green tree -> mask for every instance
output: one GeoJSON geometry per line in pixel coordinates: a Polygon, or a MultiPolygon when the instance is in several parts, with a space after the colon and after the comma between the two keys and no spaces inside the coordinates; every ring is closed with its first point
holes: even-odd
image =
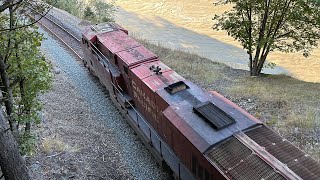
{"type": "Polygon", "coordinates": [[[47,89],[50,85],[51,76],[48,73],[49,65],[45,63],[39,51],[39,48],[42,37],[36,30],[33,25],[43,16],[35,20],[31,20],[23,14],[26,12],[31,13],[35,10],[45,15],[51,7],[39,0],[3,0],[0,5],[0,74],[1,106],[0,119],[0,164],[2,175],[5,179],[17,179],[26,180],[30,179],[25,163],[19,153],[15,138],[20,139],[20,150],[29,150],[32,135],[30,129],[32,123],[37,121],[36,113],[39,109],[39,102],[37,102],[36,97],[39,93],[47,89]],[[5,110],[2,116],[2,109],[5,110]],[[32,73],[29,69],[34,70],[32,73]],[[8,120],[9,123],[4,121],[8,120]],[[7,126],[9,124],[9,129],[7,126]]]}
{"type": "Polygon", "coordinates": [[[15,55],[10,57],[8,62],[9,68],[8,67],[9,78],[12,79],[11,87],[13,88],[14,107],[13,112],[13,118],[17,123],[17,128],[19,131],[19,141],[21,153],[33,153],[33,135],[31,131],[31,127],[32,123],[40,124],[38,113],[41,109],[41,105],[37,97],[41,93],[43,93],[51,87],[52,77],[52,73],[50,73],[51,66],[46,61],[39,49],[43,36],[37,31],[37,27],[32,26],[27,29],[20,29],[16,33],[14,52],[15,55]],[[20,128],[22,124],[24,128],[20,128]]]}
{"type": "Polygon", "coordinates": [[[98,0],[93,1],[93,2],[96,12],[97,17],[96,21],[99,22],[112,22],[114,21],[113,16],[115,9],[113,3],[108,3],[104,2],[106,1],[98,0]]]}
{"type": "MultiPolygon", "coordinates": [[[[37,31],[34,21],[25,16],[21,13],[27,10],[26,7],[36,8],[39,4],[35,4],[30,1],[21,1],[20,4],[13,4],[18,1],[12,1],[8,0],[10,6],[7,7],[8,13],[0,13],[0,20],[0,44],[2,48],[0,50],[0,81],[2,96],[3,97],[2,102],[4,104],[6,116],[9,122],[10,128],[16,138],[26,140],[26,137],[32,137],[30,129],[32,123],[38,122],[37,114],[40,109],[39,103],[37,100],[37,95],[50,87],[52,77],[49,72],[50,67],[41,54],[39,50],[43,37],[37,31]]],[[[42,6],[36,9],[41,12],[48,9],[41,5],[42,6]]],[[[20,141],[23,148],[25,141],[20,141]]]]}
{"type": "Polygon", "coordinates": [[[316,1],[312,0],[222,0],[215,4],[220,5],[232,4],[233,8],[219,16],[217,15],[213,18],[214,22],[213,29],[220,30],[226,30],[228,34],[240,42],[243,47],[247,52],[249,56],[249,66],[251,75],[256,76],[260,74],[265,64],[268,54],[273,51],[292,52],[302,52],[305,57],[309,56],[312,49],[318,46],[318,41],[320,37],[320,8],[316,5],[316,1]]]}
{"type": "Polygon", "coordinates": [[[95,17],[95,13],[92,11],[91,7],[87,6],[85,9],[84,13],[84,17],[83,15],[84,19],[91,21],[94,21],[96,16],[95,17]]]}
{"type": "Polygon", "coordinates": [[[50,4],[57,8],[62,9],[78,17],[81,17],[83,13],[83,1],[79,0],[46,0],[46,2],[50,4]]]}

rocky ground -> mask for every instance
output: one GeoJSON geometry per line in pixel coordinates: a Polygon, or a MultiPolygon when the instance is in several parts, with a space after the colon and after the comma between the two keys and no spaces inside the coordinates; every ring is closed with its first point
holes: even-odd
{"type": "Polygon", "coordinates": [[[132,179],[133,177],[128,170],[119,153],[119,146],[114,135],[92,111],[82,96],[72,84],[65,73],[61,72],[56,66],[55,71],[60,73],[55,75],[53,89],[40,98],[44,106],[42,114],[42,123],[36,128],[38,139],[37,151],[34,157],[27,158],[27,163],[29,167],[31,175],[33,179],[66,179],[70,178],[79,179],[132,179]]]}

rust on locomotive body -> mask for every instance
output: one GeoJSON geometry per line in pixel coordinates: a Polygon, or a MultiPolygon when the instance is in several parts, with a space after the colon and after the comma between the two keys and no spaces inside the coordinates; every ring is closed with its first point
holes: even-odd
{"type": "Polygon", "coordinates": [[[100,80],[107,88],[113,101],[126,118],[129,124],[134,128],[148,148],[160,160],[165,162],[179,179],[199,179],[203,180],[224,179],[299,179],[304,178],[317,180],[320,176],[320,165],[310,157],[305,155],[302,151],[286,141],[280,141],[281,137],[268,128],[260,121],[215,91],[207,92],[184,78],[160,61],[157,55],[147,49],[128,35],[128,31],[118,25],[108,23],[89,27],[83,34],[82,45],[85,56],[84,63],[100,80]]]}

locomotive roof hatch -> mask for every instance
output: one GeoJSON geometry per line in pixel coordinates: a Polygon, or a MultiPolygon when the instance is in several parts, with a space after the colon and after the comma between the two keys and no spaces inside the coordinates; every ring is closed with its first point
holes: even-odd
{"type": "Polygon", "coordinates": [[[180,81],[175,83],[168,85],[170,86],[165,87],[165,89],[169,94],[173,94],[175,93],[189,88],[190,87],[186,85],[183,81],[180,81]]]}
{"type": "Polygon", "coordinates": [[[207,101],[208,102],[202,103],[197,105],[193,108],[195,112],[205,119],[208,123],[212,125],[215,129],[219,130],[228,126],[235,123],[236,122],[235,119],[215,105],[211,102],[207,101]]]}

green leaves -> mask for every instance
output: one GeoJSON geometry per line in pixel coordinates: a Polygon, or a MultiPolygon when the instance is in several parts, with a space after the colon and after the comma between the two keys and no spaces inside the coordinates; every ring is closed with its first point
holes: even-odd
{"type": "Polygon", "coordinates": [[[50,4],[58,8],[63,9],[70,13],[74,15],[96,23],[107,22],[113,22],[114,20],[113,15],[115,11],[114,1],[108,2],[107,2],[103,0],[88,0],[87,4],[80,0],[68,0],[70,1],[62,0],[56,0],[56,2],[52,0],[47,0],[50,4]]]}
{"type": "Polygon", "coordinates": [[[114,4],[112,3],[106,3],[105,1],[99,0],[94,0],[93,3],[94,7],[96,11],[97,18],[97,22],[114,22],[113,15],[115,11],[114,4]]]}
{"type": "Polygon", "coordinates": [[[84,19],[91,21],[95,21],[94,20],[96,17],[95,13],[92,11],[91,7],[87,6],[85,9],[84,13],[84,17],[83,15],[84,19]]]}
{"type": "Polygon", "coordinates": [[[320,7],[315,0],[284,0],[259,0],[255,1],[251,0],[223,0],[218,3],[219,5],[228,4],[234,4],[233,9],[213,18],[214,24],[213,29],[227,31],[229,35],[239,41],[245,50],[249,51],[250,69],[252,75],[259,75],[264,65],[265,61],[269,53],[276,50],[284,52],[302,52],[307,57],[310,53],[311,49],[318,46],[318,41],[320,38],[320,7]]]}
{"type": "Polygon", "coordinates": [[[113,16],[115,9],[113,2],[109,3],[106,2],[102,0],[90,0],[87,7],[85,8],[84,13],[84,18],[91,21],[98,23],[105,22],[112,22],[114,21],[113,16]]]}
{"type": "MultiPolygon", "coordinates": [[[[10,82],[8,92],[3,92],[2,94],[8,94],[12,92],[12,96],[7,96],[13,104],[13,105],[10,111],[10,119],[15,122],[19,135],[20,146],[23,153],[32,153],[32,149],[34,142],[34,138],[30,130],[31,124],[36,124],[40,122],[39,111],[41,111],[41,104],[38,99],[38,95],[47,91],[51,87],[53,75],[50,71],[51,70],[51,66],[45,59],[43,55],[40,51],[41,42],[43,39],[43,35],[38,32],[38,28],[35,26],[27,26],[29,27],[15,29],[10,31],[4,31],[0,33],[0,43],[1,47],[0,52],[1,57],[5,57],[4,62],[4,70],[8,77],[5,79],[10,82]]],[[[11,19],[5,14],[0,15],[0,28],[8,28],[8,20],[14,21],[13,25],[18,27],[23,25],[25,21],[21,22],[18,17],[22,15],[14,13],[11,19]]],[[[2,78],[0,83],[5,82],[2,78]]]]}

